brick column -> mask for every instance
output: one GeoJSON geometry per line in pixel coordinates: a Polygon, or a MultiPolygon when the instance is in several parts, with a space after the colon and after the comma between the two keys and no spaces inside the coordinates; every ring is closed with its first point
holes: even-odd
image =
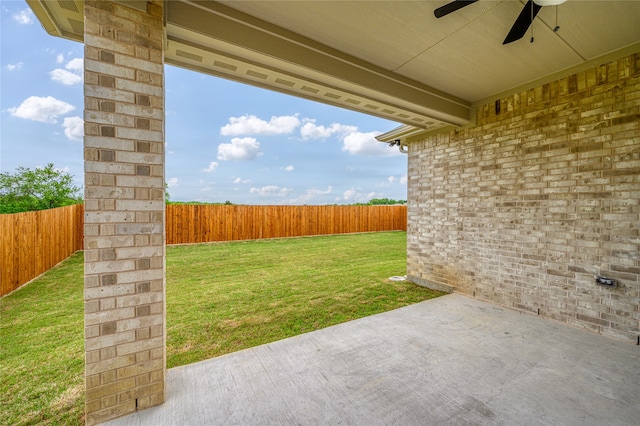
{"type": "Polygon", "coordinates": [[[85,0],[85,86],[85,309],[86,423],[95,424],[162,403],[165,397],[165,251],[164,146],[163,1],[148,1],[144,12],[112,2],[85,0]]]}

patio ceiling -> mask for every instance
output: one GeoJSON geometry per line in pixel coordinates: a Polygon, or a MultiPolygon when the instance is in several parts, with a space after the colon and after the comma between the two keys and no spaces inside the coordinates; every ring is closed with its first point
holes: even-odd
{"type": "MultiPolygon", "coordinates": [[[[449,1],[240,1],[199,1],[173,0],[166,3],[167,41],[165,56],[166,63],[378,116],[430,131],[454,125],[462,126],[472,121],[473,104],[533,86],[590,65],[596,60],[620,50],[640,51],[640,1],[594,1],[570,0],[557,7],[543,7],[533,25],[535,42],[529,43],[530,33],[520,40],[507,45],[501,43],[526,2],[481,0],[437,20],[432,12],[449,1]],[[555,33],[556,11],[560,30],[555,33]]],[[[46,30],[51,34],[80,41],[83,37],[82,0],[27,0],[46,30]]],[[[119,1],[138,8],[146,7],[146,1],[119,1]]]]}

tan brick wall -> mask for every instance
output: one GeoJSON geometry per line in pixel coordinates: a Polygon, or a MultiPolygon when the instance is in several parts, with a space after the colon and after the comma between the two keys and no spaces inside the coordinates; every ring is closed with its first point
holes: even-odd
{"type": "Polygon", "coordinates": [[[85,314],[86,386],[86,424],[98,423],[164,402],[165,350],[165,249],[164,161],[163,1],[147,2],[147,13],[105,1],[85,1],[85,314]]]}
{"type": "Polygon", "coordinates": [[[640,331],[640,52],[500,100],[497,114],[495,102],[477,108],[477,124],[470,128],[431,137],[410,145],[408,195],[408,276],[416,282],[455,291],[510,307],[525,310],[603,334],[636,342],[640,331]],[[618,279],[616,289],[595,285],[595,274],[618,279]]]}

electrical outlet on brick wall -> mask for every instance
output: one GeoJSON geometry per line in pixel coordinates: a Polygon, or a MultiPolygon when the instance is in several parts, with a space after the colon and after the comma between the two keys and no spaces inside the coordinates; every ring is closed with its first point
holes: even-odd
{"type": "Polygon", "coordinates": [[[597,275],[595,276],[596,282],[596,284],[598,284],[606,286],[615,287],[616,285],[616,280],[611,278],[607,278],[602,276],[597,275]]]}

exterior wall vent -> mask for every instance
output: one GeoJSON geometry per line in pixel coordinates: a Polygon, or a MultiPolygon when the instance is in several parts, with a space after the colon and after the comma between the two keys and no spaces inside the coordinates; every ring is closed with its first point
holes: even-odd
{"type": "Polygon", "coordinates": [[[182,50],[176,50],[176,55],[180,57],[186,58],[194,61],[201,62],[203,60],[202,56],[193,54],[182,50]]]}

